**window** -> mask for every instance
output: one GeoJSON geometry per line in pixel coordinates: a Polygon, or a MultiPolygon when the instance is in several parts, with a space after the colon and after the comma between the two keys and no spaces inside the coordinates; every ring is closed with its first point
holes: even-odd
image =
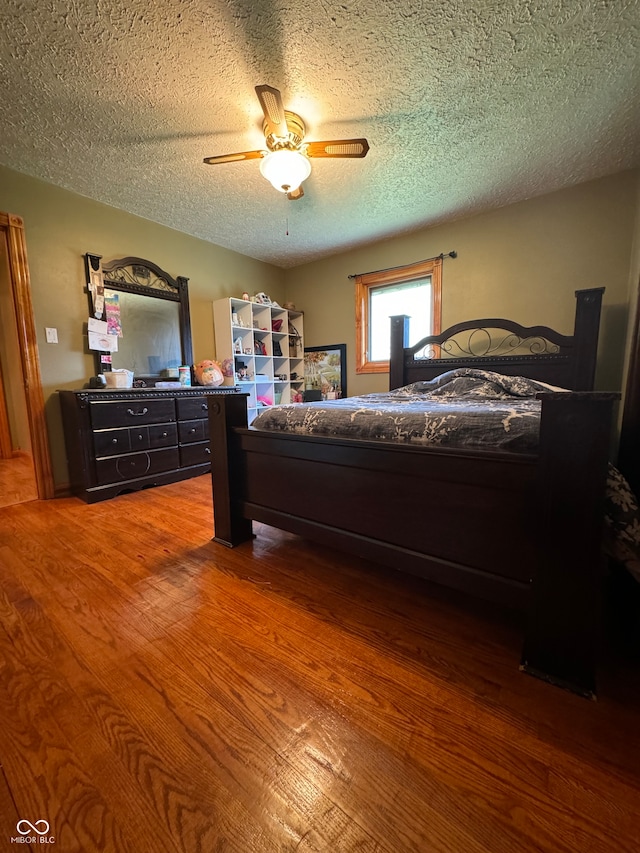
{"type": "Polygon", "coordinates": [[[441,280],[442,258],[431,260],[383,271],[368,273],[356,276],[356,330],[357,350],[356,373],[389,372],[390,316],[405,314],[411,316],[409,345],[413,345],[426,336],[439,333],[441,329],[441,280]]]}

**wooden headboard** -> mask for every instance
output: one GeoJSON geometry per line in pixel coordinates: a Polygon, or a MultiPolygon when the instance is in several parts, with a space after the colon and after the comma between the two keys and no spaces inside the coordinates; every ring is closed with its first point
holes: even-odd
{"type": "Polygon", "coordinates": [[[595,374],[602,298],[605,288],[577,290],[574,335],[564,335],[546,326],[526,327],[510,320],[490,318],[459,323],[434,336],[426,337],[413,346],[407,346],[410,318],[405,315],[393,316],[391,321],[390,390],[421,380],[430,380],[447,371],[461,367],[474,367],[509,375],[521,375],[580,392],[593,390],[595,374]]]}

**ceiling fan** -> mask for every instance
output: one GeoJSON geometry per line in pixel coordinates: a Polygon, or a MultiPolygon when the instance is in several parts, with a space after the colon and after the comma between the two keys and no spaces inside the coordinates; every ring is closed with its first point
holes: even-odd
{"type": "Polygon", "coordinates": [[[254,87],[264,114],[263,130],[265,137],[266,150],[256,150],[204,158],[204,163],[212,165],[260,158],[260,173],[279,191],[285,193],[290,200],[300,199],[304,194],[301,184],[311,173],[310,158],[364,158],[369,150],[369,144],[365,138],[311,142],[304,142],[306,127],[300,116],[284,109],[280,91],[267,85],[254,87]]]}

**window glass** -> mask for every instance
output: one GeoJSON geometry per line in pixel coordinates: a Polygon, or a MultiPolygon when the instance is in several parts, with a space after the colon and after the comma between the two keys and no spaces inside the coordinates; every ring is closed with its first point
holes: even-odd
{"type": "Polygon", "coordinates": [[[355,275],[356,319],[356,373],[381,373],[389,371],[390,345],[390,317],[400,315],[410,316],[408,346],[413,346],[423,338],[440,333],[442,293],[442,256],[399,267],[355,275]]]}
{"type": "Polygon", "coordinates": [[[431,275],[423,279],[395,285],[384,285],[369,288],[369,352],[371,361],[388,361],[390,353],[390,316],[405,314],[411,316],[409,346],[413,345],[431,333],[432,326],[431,307],[432,298],[431,289],[431,275]]]}

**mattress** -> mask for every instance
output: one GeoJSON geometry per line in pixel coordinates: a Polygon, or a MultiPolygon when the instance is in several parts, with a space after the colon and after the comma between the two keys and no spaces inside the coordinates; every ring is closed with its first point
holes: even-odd
{"type": "Polygon", "coordinates": [[[488,371],[463,368],[446,372],[433,380],[413,383],[393,391],[351,397],[339,400],[276,406],[262,411],[252,423],[254,429],[367,440],[392,441],[415,445],[432,445],[481,448],[522,452],[535,452],[538,445],[541,402],[537,397],[541,392],[562,390],[541,382],[521,377],[511,377],[488,371]]]}

